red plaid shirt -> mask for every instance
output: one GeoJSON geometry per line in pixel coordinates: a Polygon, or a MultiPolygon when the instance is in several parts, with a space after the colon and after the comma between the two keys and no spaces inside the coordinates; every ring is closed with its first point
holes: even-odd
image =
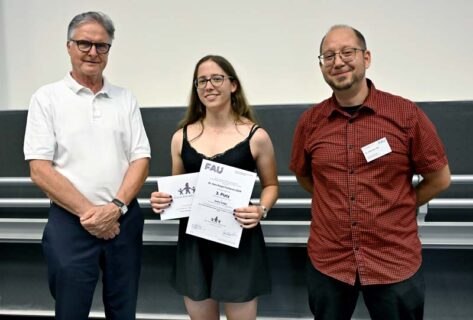
{"type": "Polygon", "coordinates": [[[370,93],[360,108],[352,117],[338,105],[334,96],[305,111],[299,120],[294,136],[290,169],[298,176],[312,176],[314,183],[314,192],[312,198],[312,217],[308,247],[308,254],[314,266],[321,272],[346,283],[354,285],[357,271],[362,285],[395,283],[407,279],[417,271],[421,263],[421,247],[416,219],[416,196],[412,181],[413,175],[433,172],[443,168],[448,163],[443,146],[433,125],[422,110],[409,100],[377,90],[369,79],[370,93]],[[368,163],[360,148],[385,137],[393,151],[368,163]]]}

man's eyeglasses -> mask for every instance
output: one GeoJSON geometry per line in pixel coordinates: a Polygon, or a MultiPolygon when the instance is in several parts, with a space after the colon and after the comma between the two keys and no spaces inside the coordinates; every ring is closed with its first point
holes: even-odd
{"type": "Polygon", "coordinates": [[[213,75],[209,78],[201,77],[194,80],[194,84],[196,88],[201,89],[206,88],[207,82],[211,81],[209,82],[215,87],[220,87],[223,83],[225,79],[226,78],[230,79],[230,80],[234,78],[230,76],[218,75],[213,75]]]}
{"type": "Polygon", "coordinates": [[[359,51],[364,51],[367,49],[353,48],[346,48],[337,52],[328,52],[318,56],[320,63],[325,66],[330,66],[334,64],[337,53],[338,54],[342,61],[346,63],[353,61],[356,57],[356,52],[359,51]]]}
{"type": "Polygon", "coordinates": [[[111,45],[112,44],[104,43],[96,43],[85,40],[78,40],[70,39],[70,41],[74,42],[77,46],[80,51],[86,53],[87,53],[91,50],[92,46],[95,46],[97,53],[101,54],[105,54],[109,52],[111,45]]]}

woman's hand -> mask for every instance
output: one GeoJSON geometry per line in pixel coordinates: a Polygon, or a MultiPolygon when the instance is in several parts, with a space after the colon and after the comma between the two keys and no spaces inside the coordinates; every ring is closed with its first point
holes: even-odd
{"type": "Polygon", "coordinates": [[[239,208],[235,209],[234,212],[235,219],[239,222],[242,227],[248,229],[255,227],[260,221],[263,217],[264,213],[264,209],[260,206],[251,205],[251,206],[239,208]]]}
{"type": "Polygon", "coordinates": [[[172,202],[172,196],[169,194],[162,192],[153,192],[151,195],[150,200],[151,206],[154,213],[160,214],[164,212],[166,208],[170,207],[170,206],[172,202]]]}

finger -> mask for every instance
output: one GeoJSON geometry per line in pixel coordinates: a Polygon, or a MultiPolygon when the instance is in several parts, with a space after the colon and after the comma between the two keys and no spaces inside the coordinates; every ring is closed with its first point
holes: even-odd
{"type": "Polygon", "coordinates": [[[156,191],[151,193],[151,197],[157,197],[170,198],[173,196],[169,194],[164,192],[158,191],[156,191]]]}
{"type": "Polygon", "coordinates": [[[242,225],[243,228],[248,229],[254,228],[258,223],[252,223],[250,224],[246,224],[242,225]]]}
{"type": "Polygon", "coordinates": [[[234,209],[234,212],[250,212],[254,211],[254,206],[248,206],[246,207],[241,207],[234,209]]]}
{"type": "Polygon", "coordinates": [[[170,195],[165,194],[163,195],[156,195],[154,192],[150,198],[150,202],[155,203],[167,203],[172,201],[172,196],[170,195]]]}
{"type": "Polygon", "coordinates": [[[241,212],[235,211],[233,215],[241,219],[256,219],[260,216],[259,215],[257,212],[247,212],[249,211],[241,212]]]}
{"type": "Polygon", "coordinates": [[[164,202],[160,203],[154,202],[156,203],[151,202],[151,207],[155,209],[163,209],[167,208],[171,206],[171,202],[164,202]]]}
{"type": "Polygon", "coordinates": [[[257,219],[253,219],[239,218],[235,217],[235,218],[240,225],[244,227],[245,227],[249,225],[255,225],[260,221],[257,219]]]}
{"type": "Polygon", "coordinates": [[[164,209],[157,209],[153,208],[152,211],[157,214],[162,214],[164,211],[164,209]]]}

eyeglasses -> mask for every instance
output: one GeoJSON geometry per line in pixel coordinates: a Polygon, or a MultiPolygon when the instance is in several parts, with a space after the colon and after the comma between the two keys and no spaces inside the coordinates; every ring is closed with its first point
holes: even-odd
{"type": "Polygon", "coordinates": [[[70,39],[70,41],[74,42],[77,46],[80,51],[86,53],[87,53],[91,50],[92,46],[95,46],[97,53],[101,54],[105,54],[109,52],[111,45],[112,44],[106,43],[96,43],[85,40],[78,40],[70,39]]]}
{"type": "Polygon", "coordinates": [[[346,63],[353,61],[356,57],[356,52],[359,51],[364,51],[367,49],[353,48],[346,48],[337,52],[328,52],[324,54],[318,56],[320,63],[325,66],[330,66],[334,64],[337,53],[338,54],[342,61],[346,63]]]}
{"type": "Polygon", "coordinates": [[[215,87],[220,87],[223,83],[225,79],[225,78],[230,79],[230,80],[234,78],[230,76],[218,75],[213,75],[209,78],[201,77],[194,80],[194,84],[196,88],[201,89],[205,88],[209,80],[211,84],[215,87]]]}

